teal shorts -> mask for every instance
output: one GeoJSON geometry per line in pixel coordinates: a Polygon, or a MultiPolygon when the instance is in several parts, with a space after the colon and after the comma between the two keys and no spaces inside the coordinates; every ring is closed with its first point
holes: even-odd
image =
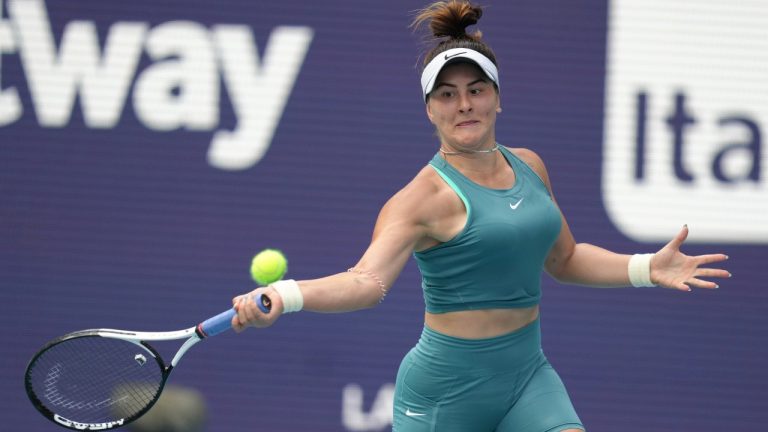
{"type": "Polygon", "coordinates": [[[461,431],[516,432],[541,432],[558,431],[569,428],[584,429],[573,407],[563,383],[541,351],[540,324],[539,319],[512,333],[488,339],[461,339],[445,335],[425,327],[418,343],[403,359],[398,372],[395,390],[393,432],[461,431]]]}

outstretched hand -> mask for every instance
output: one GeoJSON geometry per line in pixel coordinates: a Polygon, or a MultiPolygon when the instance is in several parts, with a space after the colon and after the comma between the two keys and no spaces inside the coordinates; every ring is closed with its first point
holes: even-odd
{"type": "Polygon", "coordinates": [[[723,254],[711,254],[695,256],[689,256],[682,253],[679,249],[688,236],[688,228],[686,224],[676,237],[654,255],[651,261],[651,281],[659,286],[686,291],[691,291],[691,287],[713,289],[719,287],[716,283],[700,279],[701,277],[710,278],[728,278],[732,275],[724,269],[705,268],[700,266],[728,260],[728,256],[723,254]]]}

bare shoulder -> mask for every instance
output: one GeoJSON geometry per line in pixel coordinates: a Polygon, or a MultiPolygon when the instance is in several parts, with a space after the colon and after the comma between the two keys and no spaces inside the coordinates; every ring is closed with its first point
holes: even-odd
{"type": "Polygon", "coordinates": [[[412,250],[423,250],[434,245],[452,238],[464,225],[466,221],[466,211],[463,203],[455,192],[432,167],[426,166],[404,187],[391,198],[382,209],[374,231],[374,238],[378,238],[385,233],[396,233],[392,235],[410,239],[412,250]]]}
{"type": "Polygon", "coordinates": [[[426,165],[412,180],[390,198],[382,210],[382,213],[393,214],[401,217],[412,218],[415,222],[424,223],[428,218],[429,212],[428,210],[439,196],[445,185],[435,170],[426,165]]]}
{"type": "Polygon", "coordinates": [[[507,147],[512,153],[532,168],[544,182],[550,188],[550,181],[544,162],[540,156],[532,150],[525,148],[511,148],[507,147]]]}

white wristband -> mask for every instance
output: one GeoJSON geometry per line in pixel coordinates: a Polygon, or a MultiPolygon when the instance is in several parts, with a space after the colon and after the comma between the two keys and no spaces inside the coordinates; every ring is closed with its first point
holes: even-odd
{"type": "Polygon", "coordinates": [[[630,282],[633,287],[651,287],[656,285],[651,281],[650,272],[650,263],[654,254],[635,254],[630,258],[628,266],[628,274],[630,282]]]}
{"type": "Polygon", "coordinates": [[[283,313],[290,313],[302,310],[304,301],[302,293],[297,282],[291,279],[292,280],[283,280],[270,284],[282,298],[284,308],[283,313]]]}

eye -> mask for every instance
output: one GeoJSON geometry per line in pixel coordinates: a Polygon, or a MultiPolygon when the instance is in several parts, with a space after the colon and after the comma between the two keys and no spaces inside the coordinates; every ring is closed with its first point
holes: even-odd
{"type": "Polygon", "coordinates": [[[454,96],[454,92],[450,90],[444,90],[439,93],[440,97],[445,98],[449,98],[454,96]]]}

